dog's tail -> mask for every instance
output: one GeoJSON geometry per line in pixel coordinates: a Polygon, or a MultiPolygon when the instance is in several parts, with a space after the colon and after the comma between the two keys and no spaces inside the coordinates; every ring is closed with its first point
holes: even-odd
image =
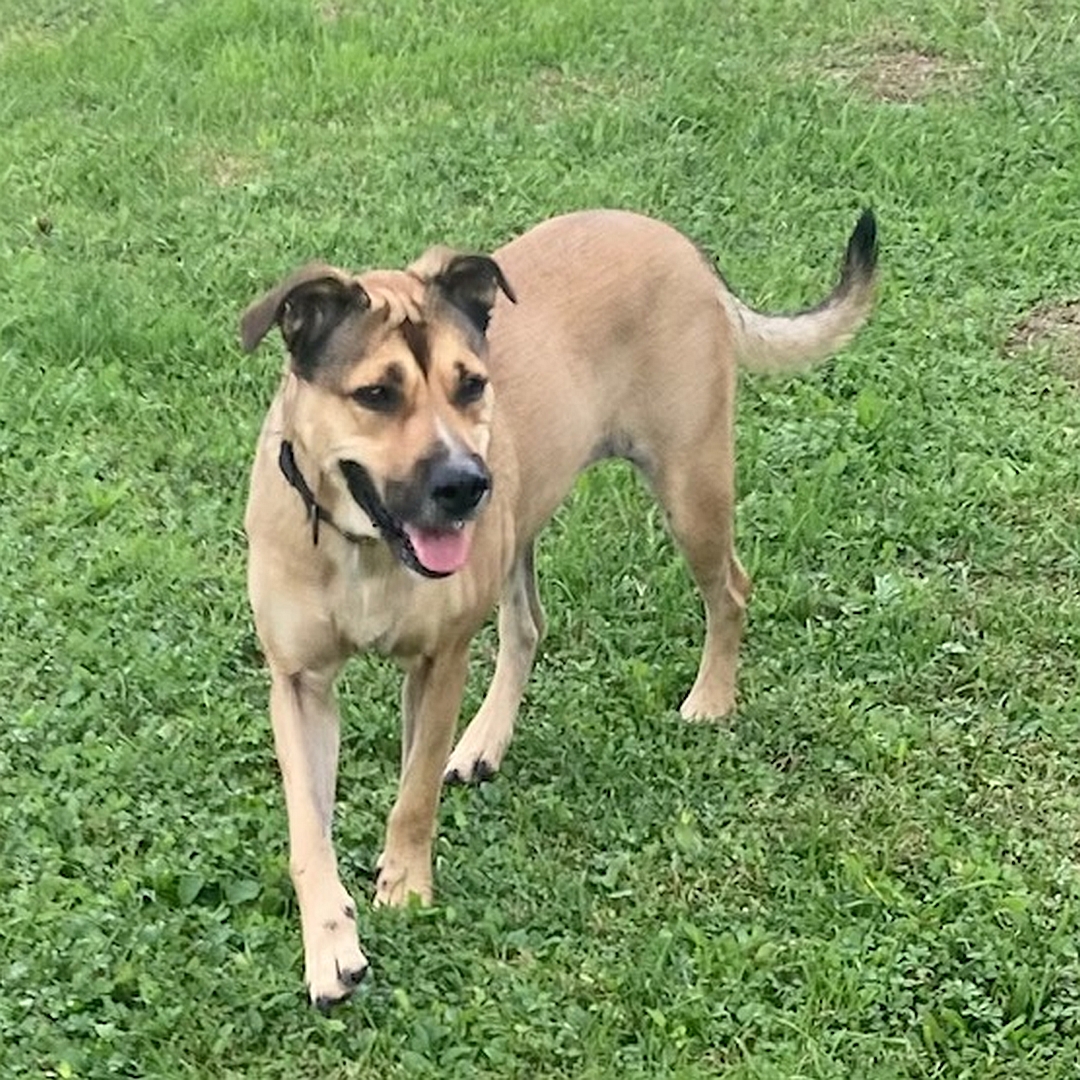
{"type": "Polygon", "coordinates": [[[753,310],[726,291],[723,298],[735,325],[739,362],[749,371],[774,373],[796,370],[833,354],[849,341],[867,318],[873,302],[877,257],[877,229],[873,212],[867,208],[861,215],[849,239],[837,286],[825,301],[813,308],[793,314],[771,315],[753,310]]]}

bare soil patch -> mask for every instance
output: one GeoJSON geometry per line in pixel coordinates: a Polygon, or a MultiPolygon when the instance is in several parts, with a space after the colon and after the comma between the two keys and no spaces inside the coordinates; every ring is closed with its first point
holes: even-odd
{"type": "Polygon", "coordinates": [[[549,121],[600,101],[626,101],[643,93],[642,83],[624,75],[610,75],[604,76],[572,74],[553,67],[544,67],[533,76],[532,108],[536,122],[549,121]]]}
{"type": "Polygon", "coordinates": [[[911,105],[943,92],[961,92],[970,89],[976,69],[974,65],[958,61],[929,49],[891,43],[871,49],[859,55],[852,54],[834,59],[827,64],[828,72],[876,101],[911,105]]]}
{"type": "Polygon", "coordinates": [[[189,156],[189,165],[217,186],[225,188],[239,186],[254,180],[259,176],[263,166],[256,158],[242,156],[206,147],[198,147],[189,156]]]}
{"type": "Polygon", "coordinates": [[[1039,305],[1015,324],[1004,344],[1005,355],[1018,358],[1032,349],[1048,348],[1053,368],[1071,384],[1080,390],[1080,299],[1057,304],[1039,305]]]}

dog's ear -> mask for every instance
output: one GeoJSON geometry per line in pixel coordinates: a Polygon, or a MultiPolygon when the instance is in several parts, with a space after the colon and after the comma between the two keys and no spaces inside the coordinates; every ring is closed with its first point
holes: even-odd
{"type": "Polygon", "coordinates": [[[486,332],[498,291],[502,291],[512,303],[516,303],[516,295],[495,260],[486,255],[457,255],[452,257],[434,279],[434,283],[450,303],[464,313],[482,335],[486,332]]]}
{"type": "Polygon", "coordinates": [[[333,267],[323,264],[310,264],[297,271],[277,287],[255,302],[244,313],[240,322],[242,348],[248,352],[253,351],[275,324],[279,326],[287,348],[299,373],[306,376],[311,374],[320,348],[331,331],[349,315],[369,310],[371,301],[359,282],[333,267]]]}
{"type": "Polygon", "coordinates": [[[429,281],[448,303],[465,315],[482,335],[486,332],[497,294],[501,290],[511,302],[517,302],[514,292],[495,260],[488,256],[459,254],[444,248],[434,248],[423,255],[410,269],[415,274],[429,281]]]}

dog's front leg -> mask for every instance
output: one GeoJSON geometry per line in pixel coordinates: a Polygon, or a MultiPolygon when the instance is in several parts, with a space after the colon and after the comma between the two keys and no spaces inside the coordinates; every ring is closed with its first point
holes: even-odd
{"type": "Polygon", "coordinates": [[[537,589],[533,543],[529,543],[513,565],[503,589],[498,616],[498,654],[493,678],[480,708],[461,736],[449,759],[444,774],[446,783],[478,783],[492,778],[498,770],[511,739],[526,683],[532,668],[538,644],[544,633],[545,619],[537,589]]]}
{"type": "Polygon", "coordinates": [[[448,757],[467,675],[468,659],[467,641],[415,662],[408,668],[403,696],[403,764],[398,796],[388,820],[385,847],[380,859],[375,904],[401,905],[413,894],[426,903],[432,899],[431,857],[443,771],[448,757]]]}
{"type": "Polygon", "coordinates": [[[359,946],[354,903],[339,880],[331,833],[339,744],[339,720],[333,693],[334,672],[306,672],[290,675],[275,669],[272,673],[271,712],[276,751],[282,775],[288,817],[291,873],[300,909],[305,960],[305,979],[312,1003],[324,1008],[348,996],[365,975],[369,963],[359,946]]]}

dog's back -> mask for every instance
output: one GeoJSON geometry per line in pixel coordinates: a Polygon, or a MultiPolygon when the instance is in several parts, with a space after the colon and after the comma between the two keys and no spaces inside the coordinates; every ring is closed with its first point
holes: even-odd
{"type": "Polygon", "coordinates": [[[497,423],[506,429],[522,468],[522,498],[517,520],[538,529],[560,503],[572,479],[591,462],[606,457],[626,457],[650,476],[662,458],[698,444],[712,426],[726,424],[734,393],[736,367],[775,372],[796,369],[839,350],[864,321],[872,303],[875,242],[873,216],[864,214],[851,237],[837,288],[821,305],[794,315],[765,315],[740,302],[689,239],[662,222],[625,211],[595,210],[564,215],[540,224],[493,255],[518,293],[516,305],[500,299],[490,327],[492,375],[498,399],[497,423]]]}

